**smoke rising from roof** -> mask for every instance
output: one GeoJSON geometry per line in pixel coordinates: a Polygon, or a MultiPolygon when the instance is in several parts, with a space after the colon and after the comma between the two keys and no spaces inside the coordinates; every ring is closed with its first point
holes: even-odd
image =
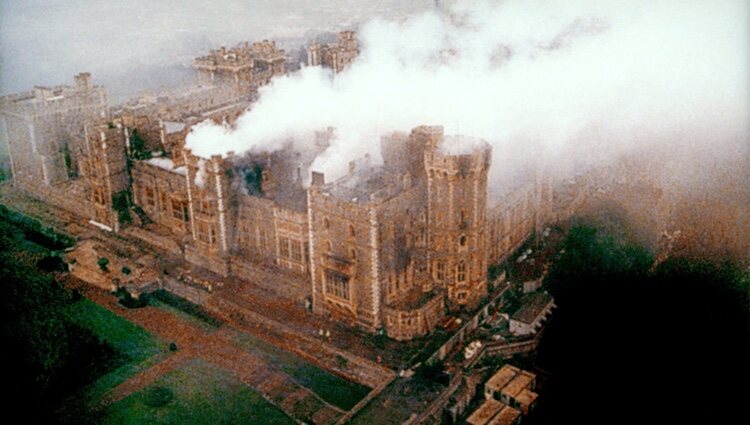
{"type": "MultiPolygon", "coordinates": [[[[737,1],[641,1],[631,2],[510,1],[499,3],[461,1],[444,14],[431,12],[401,21],[372,20],[359,30],[361,52],[355,63],[336,77],[317,66],[277,80],[262,89],[260,101],[231,128],[205,123],[194,127],[186,143],[198,155],[224,154],[229,151],[274,150],[291,137],[303,144],[317,130],[334,126],[337,136],[330,149],[316,160],[316,167],[336,176],[345,172],[348,161],[366,153],[378,155],[378,137],[395,130],[406,131],[419,124],[442,124],[449,133],[484,138],[494,146],[494,164],[524,163],[543,156],[559,164],[561,169],[639,149],[668,146],[669,151],[691,150],[700,145],[740,147],[748,141],[749,127],[747,2],[737,1]]],[[[492,172],[499,178],[507,167],[495,166],[492,172]]]]}

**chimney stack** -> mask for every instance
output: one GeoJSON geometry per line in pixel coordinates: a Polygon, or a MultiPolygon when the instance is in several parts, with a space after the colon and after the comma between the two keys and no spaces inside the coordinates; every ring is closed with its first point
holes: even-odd
{"type": "Polygon", "coordinates": [[[312,177],[311,186],[317,186],[321,187],[325,185],[325,182],[324,173],[313,171],[312,173],[312,177]]]}

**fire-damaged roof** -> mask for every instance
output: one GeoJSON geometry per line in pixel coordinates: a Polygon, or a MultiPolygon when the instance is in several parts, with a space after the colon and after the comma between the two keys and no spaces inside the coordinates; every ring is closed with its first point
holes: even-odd
{"type": "Polygon", "coordinates": [[[369,202],[373,194],[385,188],[386,185],[383,170],[379,167],[371,167],[367,169],[358,170],[358,172],[349,174],[342,178],[332,183],[328,188],[328,192],[335,197],[349,202],[361,204],[369,202]]]}
{"type": "Polygon", "coordinates": [[[306,193],[303,183],[303,177],[309,170],[310,165],[313,161],[315,152],[301,152],[294,150],[290,147],[285,148],[271,153],[250,153],[236,160],[235,167],[242,191],[248,195],[266,198],[274,201],[280,207],[297,211],[306,211],[306,193]]]}
{"type": "Polygon", "coordinates": [[[343,177],[327,185],[325,189],[330,194],[338,199],[357,204],[364,204],[374,201],[378,202],[390,199],[398,195],[411,186],[410,180],[405,178],[405,175],[392,175],[379,165],[371,165],[368,157],[358,164],[351,163],[349,173],[343,177]]]}

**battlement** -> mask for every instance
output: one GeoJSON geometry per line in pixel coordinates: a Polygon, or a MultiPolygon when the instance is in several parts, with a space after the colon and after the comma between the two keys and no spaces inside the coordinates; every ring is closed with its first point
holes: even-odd
{"type": "Polygon", "coordinates": [[[491,164],[491,147],[485,140],[463,136],[441,136],[435,145],[430,145],[425,154],[425,168],[430,175],[441,173],[445,176],[465,178],[471,174],[487,172],[491,164]]]}
{"type": "Polygon", "coordinates": [[[232,48],[228,49],[222,46],[218,49],[210,51],[208,55],[199,57],[194,60],[194,65],[198,73],[199,83],[204,84],[226,84],[238,86],[249,90],[268,83],[275,76],[285,74],[285,63],[286,59],[284,50],[277,48],[275,41],[263,40],[250,44],[246,41],[232,48]]]}
{"type": "Polygon", "coordinates": [[[4,114],[10,114],[21,117],[26,117],[30,119],[34,117],[68,112],[85,108],[93,103],[102,108],[106,108],[107,102],[107,94],[105,88],[91,84],[91,75],[87,73],[80,73],[74,77],[76,84],[72,86],[66,85],[61,85],[49,87],[43,86],[35,86],[32,90],[0,97],[0,108],[4,114]]]}
{"type": "Polygon", "coordinates": [[[276,61],[285,60],[285,50],[277,48],[275,41],[263,40],[262,41],[252,43],[252,55],[255,60],[276,61]]]}
{"type": "Polygon", "coordinates": [[[336,44],[322,44],[315,42],[310,44],[307,49],[308,61],[308,66],[322,66],[330,68],[336,73],[343,71],[346,67],[354,61],[359,52],[359,47],[355,32],[350,30],[342,31],[338,34],[338,40],[336,44]]]}

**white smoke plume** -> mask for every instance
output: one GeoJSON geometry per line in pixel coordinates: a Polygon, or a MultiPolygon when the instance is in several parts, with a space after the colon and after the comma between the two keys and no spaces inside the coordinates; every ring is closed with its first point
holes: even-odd
{"type": "Polygon", "coordinates": [[[279,79],[261,90],[260,100],[231,127],[205,123],[193,127],[186,145],[200,156],[257,150],[275,150],[291,137],[299,143],[312,140],[313,132],[333,126],[337,132],[332,146],[313,165],[333,177],[345,171],[347,162],[368,152],[378,158],[380,136],[396,130],[407,131],[420,124],[442,124],[447,133],[484,138],[493,145],[493,178],[498,179],[512,165],[544,157],[564,171],[592,161],[609,159],[635,149],[659,149],[670,152],[705,149],[725,155],[743,154],[747,148],[750,132],[748,3],[744,1],[510,1],[498,2],[460,2],[441,13],[431,12],[401,21],[372,20],[357,31],[362,53],[346,71],[336,76],[316,66],[279,79]]]}

